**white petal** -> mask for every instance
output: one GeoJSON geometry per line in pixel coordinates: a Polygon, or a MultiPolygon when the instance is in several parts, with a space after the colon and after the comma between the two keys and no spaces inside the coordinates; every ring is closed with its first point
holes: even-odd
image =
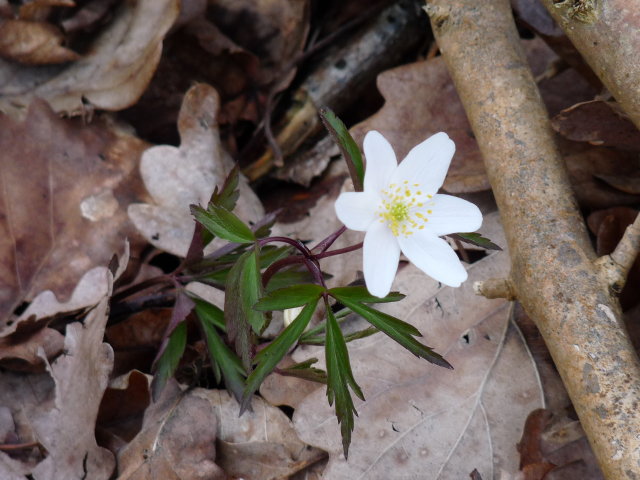
{"type": "Polygon", "coordinates": [[[398,236],[398,241],[403,252],[412,263],[434,279],[448,286],[457,287],[467,279],[467,273],[453,249],[448,245],[446,241],[431,234],[423,231],[418,231],[408,237],[398,236]]]}
{"type": "Polygon", "coordinates": [[[437,236],[461,232],[472,232],[478,229],[482,223],[482,215],[478,207],[472,203],[460,198],[448,195],[437,194],[421,209],[429,221],[425,224],[425,230],[437,236]],[[431,214],[424,212],[424,210],[431,210],[431,214]]]}
{"type": "Polygon", "coordinates": [[[398,167],[394,173],[389,183],[401,183],[405,180],[419,184],[421,189],[426,194],[434,194],[442,186],[452,158],[455,151],[455,144],[443,131],[432,136],[412,149],[398,167]]]}
{"type": "Polygon", "coordinates": [[[380,198],[379,196],[368,192],[345,192],[340,194],[335,203],[336,216],[350,229],[358,231],[366,231],[373,220],[380,198]]]}
{"type": "Polygon", "coordinates": [[[369,292],[373,295],[379,297],[385,297],[389,292],[397,271],[400,253],[400,249],[397,239],[384,223],[374,222],[367,231],[364,241],[363,250],[363,268],[366,285],[369,292]]]}
{"type": "Polygon", "coordinates": [[[363,144],[363,148],[366,160],[366,165],[364,183],[364,190],[368,192],[375,192],[379,193],[388,186],[390,177],[397,167],[397,160],[393,149],[387,140],[378,131],[369,131],[365,137],[363,144]]]}

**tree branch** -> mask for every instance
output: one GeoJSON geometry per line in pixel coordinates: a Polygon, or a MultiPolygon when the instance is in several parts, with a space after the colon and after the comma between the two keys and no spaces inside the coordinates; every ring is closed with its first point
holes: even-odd
{"type": "Polygon", "coordinates": [[[510,287],[542,333],[605,475],[610,479],[635,478],[640,453],[640,416],[637,405],[640,394],[640,363],[623,327],[619,302],[602,277],[582,218],[575,202],[562,159],[555,145],[547,114],[521,48],[508,0],[430,0],[426,7],[437,40],[477,138],[503,221],[512,263],[510,287]]]}
{"type": "Polygon", "coordinates": [[[585,0],[575,1],[541,0],[544,5],[603,83],[620,104],[638,128],[640,128],[640,53],[640,0],[585,0]]]}

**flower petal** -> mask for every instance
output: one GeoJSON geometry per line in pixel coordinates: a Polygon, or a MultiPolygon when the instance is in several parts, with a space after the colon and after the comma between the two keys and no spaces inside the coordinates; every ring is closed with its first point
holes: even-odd
{"type": "Polygon", "coordinates": [[[380,201],[380,197],[375,194],[367,192],[344,192],[340,194],[335,203],[336,216],[350,229],[358,231],[366,231],[374,219],[375,212],[380,201]]]}
{"type": "Polygon", "coordinates": [[[389,180],[393,172],[398,166],[396,156],[391,145],[378,131],[369,131],[365,137],[363,144],[363,148],[366,160],[366,165],[364,183],[364,190],[366,191],[379,193],[389,185],[389,180]]]}
{"type": "Polygon", "coordinates": [[[428,219],[428,222],[424,224],[426,232],[430,232],[436,236],[438,236],[461,232],[472,232],[480,228],[482,221],[482,215],[478,207],[472,203],[460,198],[448,195],[436,194],[426,206],[419,209],[423,211],[429,209],[431,213],[423,212],[428,219]]]}
{"type": "Polygon", "coordinates": [[[467,272],[454,251],[445,240],[424,231],[419,231],[407,237],[399,236],[398,241],[403,252],[412,263],[434,279],[448,286],[457,287],[467,279],[467,272]]]}
{"type": "Polygon", "coordinates": [[[389,292],[397,271],[400,253],[400,249],[397,239],[391,232],[385,223],[375,222],[372,223],[365,236],[363,248],[363,269],[366,285],[369,292],[373,295],[379,297],[385,297],[389,292]]]}
{"type": "Polygon", "coordinates": [[[418,184],[425,194],[435,194],[444,182],[451,160],[455,151],[455,144],[443,131],[432,136],[412,149],[398,167],[388,182],[400,184],[405,180],[418,184]]]}

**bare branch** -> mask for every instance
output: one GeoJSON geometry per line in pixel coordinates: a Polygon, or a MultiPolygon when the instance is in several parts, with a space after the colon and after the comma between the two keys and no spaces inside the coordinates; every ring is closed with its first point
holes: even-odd
{"type": "Polygon", "coordinates": [[[633,478],[638,469],[640,446],[640,413],[636,406],[640,395],[640,363],[624,329],[618,299],[603,280],[600,269],[595,264],[596,255],[589,241],[585,225],[575,202],[562,159],[555,145],[547,114],[521,48],[519,37],[512,17],[509,0],[429,0],[426,8],[437,40],[479,143],[503,222],[512,262],[511,283],[517,296],[542,333],[605,475],[610,479],[633,478]]]}

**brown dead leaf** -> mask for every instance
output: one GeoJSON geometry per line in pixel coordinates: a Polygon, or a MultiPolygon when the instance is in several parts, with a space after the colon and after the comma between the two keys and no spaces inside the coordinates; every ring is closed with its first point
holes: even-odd
{"type": "MultiPolygon", "coordinates": [[[[351,343],[349,348],[354,374],[368,401],[357,403],[358,416],[347,463],[343,457],[339,429],[332,409],[327,405],[324,391],[314,392],[299,405],[294,415],[296,430],[303,440],[329,451],[330,459],[324,475],[328,478],[466,478],[475,467],[484,478],[495,478],[500,469],[517,471],[515,445],[521,433],[521,427],[527,414],[542,403],[542,394],[532,359],[517,330],[510,321],[508,304],[501,300],[488,300],[474,295],[472,286],[474,281],[506,275],[508,268],[508,253],[500,252],[491,254],[469,267],[469,280],[459,289],[442,287],[409,264],[398,274],[394,288],[408,295],[402,302],[387,305],[385,311],[409,321],[425,335],[424,342],[433,347],[454,365],[454,371],[438,368],[414,357],[387,337],[380,334],[351,343]]],[[[296,362],[311,357],[322,357],[322,351],[310,348],[294,352],[296,362]]],[[[484,229],[497,222],[497,213],[485,217],[484,229]]],[[[504,239],[492,234],[491,239],[504,247],[504,239]]]]}
{"type": "Polygon", "coordinates": [[[563,110],[552,119],[552,126],[554,130],[570,140],[590,143],[594,145],[608,146],[635,152],[640,151],[640,132],[619,107],[617,103],[598,100],[579,103],[563,110]]]}
{"type": "Polygon", "coordinates": [[[144,91],[155,71],[161,55],[163,38],[177,17],[179,10],[179,0],[138,0],[121,3],[119,8],[115,9],[113,18],[88,48],[87,53],[75,62],[54,68],[42,69],[0,60],[0,110],[13,116],[22,116],[26,108],[36,96],[47,100],[55,111],[76,115],[86,111],[87,105],[106,110],[119,110],[134,104],[144,91]]]}
{"type": "MultiPolygon", "coordinates": [[[[196,226],[188,208],[192,204],[207,205],[216,185],[221,185],[233,166],[233,161],[220,143],[217,119],[219,108],[219,96],[213,88],[204,84],[197,84],[188,91],[183,102],[178,123],[182,142],[179,148],[167,145],[152,147],[143,153],[140,168],[144,183],[154,200],[154,204],[136,204],[129,207],[128,214],[135,225],[150,243],[161,249],[182,257],[186,256],[196,226]]],[[[256,221],[264,215],[260,202],[248,185],[246,179],[240,177],[240,197],[234,212],[245,221],[256,221]]],[[[217,243],[212,242],[210,249],[216,248],[217,243]]]]}
{"type": "MultiPolygon", "coordinates": [[[[385,104],[381,110],[368,119],[352,128],[351,133],[360,145],[367,131],[379,130],[394,147],[398,160],[403,159],[411,148],[435,133],[445,131],[456,144],[456,153],[443,187],[446,191],[454,193],[475,192],[488,189],[489,185],[484,168],[481,155],[464,111],[442,58],[438,57],[430,60],[418,62],[386,71],[378,76],[377,85],[380,92],[385,99],[385,104]]],[[[575,72],[569,70],[551,79],[541,82],[540,87],[543,98],[549,110],[555,112],[581,100],[590,99],[594,92],[575,72]]],[[[540,39],[522,42],[534,74],[541,74],[556,57],[540,39]]]]}
{"type": "Polygon", "coordinates": [[[98,446],[95,439],[94,430],[99,407],[103,394],[107,386],[113,362],[113,351],[110,346],[102,341],[107,320],[108,300],[106,297],[85,319],[83,323],[73,323],[67,327],[65,339],[65,353],[52,364],[49,370],[55,382],[55,408],[48,412],[33,419],[33,426],[36,436],[48,453],[47,457],[35,467],[32,473],[35,480],[54,480],[62,478],[76,478],[109,479],[115,467],[113,455],[109,451],[98,446]]]}
{"type": "Polygon", "coordinates": [[[280,410],[267,404],[258,397],[254,397],[253,410],[238,418],[239,406],[236,401],[224,391],[198,389],[182,392],[175,382],[169,381],[158,401],[147,410],[141,432],[118,454],[120,473],[119,480],[159,478],[184,480],[197,478],[226,479],[228,475],[249,480],[265,480],[285,477],[301,468],[321,453],[316,450],[307,450],[305,445],[297,438],[289,420],[280,410]]]}
{"type": "Polygon", "coordinates": [[[112,381],[103,396],[98,415],[96,429],[99,445],[108,448],[115,453],[134,438],[142,428],[143,416],[151,401],[150,380],[146,375],[136,369],[127,374],[117,378],[112,381]]]}
{"type": "Polygon", "coordinates": [[[27,65],[39,65],[56,64],[74,61],[80,58],[78,54],[62,46],[65,37],[55,26],[44,22],[13,19],[0,23],[0,57],[27,65]]]}
{"type": "Polygon", "coordinates": [[[76,121],[59,119],[43,100],[35,100],[23,122],[16,122],[7,116],[0,116],[0,144],[3,154],[0,160],[0,234],[0,255],[3,260],[0,266],[0,325],[4,326],[7,318],[22,301],[30,301],[42,290],[52,290],[49,299],[57,297],[64,303],[81,276],[95,265],[107,265],[114,253],[120,251],[123,239],[129,236],[137,253],[142,241],[126,217],[126,206],[132,201],[145,198],[135,167],[144,143],[101,122],[86,127],[76,121]]]}
{"type": "Polygon", "coordinates": [[[163,55],[156,75],[141,100],[127,112],[127,116],[145,138],[166,138],[166,131],[172,131],[182,97],[174,92],[184,92],[195,82],[206,82],[217,90],[221,98],[220,123],[234,125],[240,120],[247,120],[255,124],[261,121],[268,95],[273,86],[279,91],[287,86],[295,73],[293,61],[302,52],[309,27],[309,0],[210,0],[205,14],[195,18],[166,41],[167,55],[163,55]]]}
{"type": "Polygon", "coordinates": [[[586,207],[599,209],[620,205],[630,205],[637,204],[640,197],[612,187],[599,178],[619,178],[625,175],[631,177],[637,174],[640,163],[637,154],[615,150],[610,148],[590,146],[574,142],[558,141],[559,146],[565,160],[574,193],[580,205],[586,207]]]}
{"type": "Polygon", "coordinates": [[[215,462],[216,452],[216,423],[215,406],[192,394],[184,394],[174,381],[169,381],[160,398],[146,410],[141,432],[118,453],[119,480],[135,480],[164,479],[169,480],[226,479],[226,475],[215,462]]]}

